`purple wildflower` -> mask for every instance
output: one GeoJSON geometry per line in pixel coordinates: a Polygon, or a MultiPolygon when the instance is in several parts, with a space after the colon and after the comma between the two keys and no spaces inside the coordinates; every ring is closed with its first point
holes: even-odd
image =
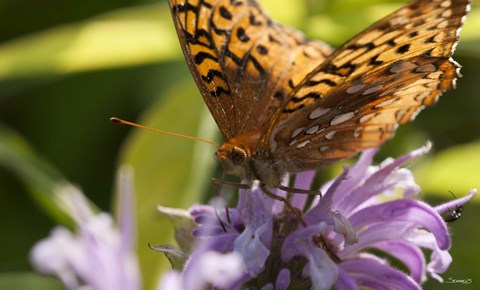
{"type": "Polygon", "coordinates": [[[133,193],[130,175],[125,170],[120,173],[119,184],[119,228],[115,223],[112,217],[106,213],[96,213],[92,210],[86,197],[77,189],[71,186],[60,189],[57,195],[61,201],[64,209],[72,218],[76,222],[77,232],[73,233],[65,227],[58,226],[54,229],[49,237],[38,242],[32,249],[30,256],[31,263],[38,272],[58,277],[67,289],[124,290],[141,290],[141,284],[137,259],[135,251],[136,246],[134,239],[136,235],[133,217],[133,193]]]}
{"type": "MultiPolygon", "coordinates": [[[[419,289],[428,275],[442,282],[441,275],[451,263],[449,252],[450,238],[446,224],[439,213],[463,205],[475,195],[475,190],[466,196],[436,208],[413,198],[421,191],[409,170],[399,166],[427,152],[431,146],[428,145],[395,159],[387,159],[378,166],[371,166],[376,149],[366,150],[352,168],[345,168],[342,174],[321,187],[323,197],[317,196],[310,203],[307,195],[293,194],[290,199],[290,204],[304,212],[302,221],[280,202],[267,197],[255,184],[249,190],[240,190],[238,203],[235,208],[224,209],[198,205],[191,208],[190,213],[197,226],[192,233],[198,243],[186,263],[182,273],[169,273],[171,283],[161,289],[200,290],[209,285],[214,289],[235,289],[246,288],[267,290],[272,289],[357,289],[361,288],[386,289],[419,289]],[[388,261],[392,257],[403,263],[408,273],[395,268],[388,261]],[[206,268],[205,263],[207,256],[216,261],[210,265],[221,263],[225,269],[206,268]],[[233,267],[227,267],[229,262],[221,260],[231,256],[242,257],[233,267]],[[431,255],[428,261],[424,253],[425,249],[430,251],[431,255]],[[229,275],[221,275],[221,271],[226,271],[229,275]],[[379,256],[378,251],[386,254],[379,256]]],[[[310,188],[315,173],[305,172],[296,175],[294,188],[310,188]]],[[[274,191],[277,195],[286,196],[286,192],[274,191]]]]}

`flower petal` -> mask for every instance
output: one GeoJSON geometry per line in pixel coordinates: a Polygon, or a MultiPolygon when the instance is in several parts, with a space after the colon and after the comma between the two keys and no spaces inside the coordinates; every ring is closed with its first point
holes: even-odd
{"type": "Polygon", "coordinates": [[[181,274],[177,272],[173,271],[169,271],[164,274],[163,275],[161,280],[156,289],[159,290],[185,290],[182,286],[182,281],[181,274]]]}
{"type": "Polygon", "coordinates": [[[450,254],[447,250],[441,250],[438,245],[436,240],[432,233],[422,229],[418,229],[410,233],[407,237],[406,237],[408,241],[421,247],[432,250],[430,261],[427,265],[427,273],[434,278],[441,282],[444,280],[437,273],[444,273],[448,268],[452,262],[452,258],[450,254]]]}
{"type": "Polygon", "coordinates": [[[402,262],[406,265],[413,279],[418,283],[424,282],[426,278],[425,274],[426,264],[425,258],[423,253],[419,247],[411,243],[408,243],[404,241],[388,241],[375,244],[373,247],[378,249],[396,258],[402,262]]]}
{"type": "Polygon", "coordinates": [[[273,290],[275,289],[273,285],[273,284],[270,283],[265,285],[259,290],[273,290]]]}
{"type": "Polygon", "coordinates": [[[443,213],[445,212],[456,208],[462,206],[469,201],[477,194],[477,190],[476,189],[472,189],[466,196],[459,198],[453,200],[442,204],[435,207],[435,210],[439,213],[443,213]]]}
{"type": "Polygon", "coordinates": [[[419,185],[416,182],[412,172],[405,168],[400,168],[393,171],[389,178],[394,181],[396,185],[389,188],[388,191],[381,193],[387,197],[394,197],[397,193],[397,189],[401,189],[403,192],[403,197],[407,198],[411,197],[416,196],[420,193],[421,189],[419,185]]]}
{"type": "Polygon", "coordinates": [[[220,288],[226,288],[235,282],[245,274],[245,266],[242,258],[237,252],[231,252],[226,254],[222,254],[215,251],[208,251],[203,254],[200,262],[201,266],[200,269],[202,276],[208,283],[220,288]]]}
{"type": "Polygon", "coordinates": [[[378,148],[371,148],[373,149],[368,149],[361,153],[360,157],[357,161],[349,170],[348,174],[343,181],[338,187],[336,191],[338,192],[333,197],[333,201],[337,203],[340,200],[348,196],[352,189],[356,188],[360,183],[361,185],[370,174],[366,174],[370,165],[372,164],[373,158],[378,151],[378,148]]]}
{"type": "Polygon", "coordinates": [[[271,240],[272,222],[268,222],[256,229],[248,226],[240,236],[234,242],[234,251],[241,254],[246,264],[248,272],[252,277],[255,277],[264,269],[265,263],[270,254],[270,249],[269,249],[271,240]],[[264,239],[265,235],[269,238],[264,239]]]}
{"type": "MultiPolygon", "coordinates": [[[[420,201],[409,199],[400,199],[373,206],[361,210],[349,218],[352,225],[357,231],[366,227],[372,227],[373,224],[383,223],[385,228],[389,227],[389,223],[395,222],[396,223],[401,222],[426,228],[435,235],[438,244],[440,249],[447,249],[450,245],[450,239],[446,225],[442,218],[428,205],[420,201]]],[[[360,243],[362,243],[361,235],[367,235],[363,232],[359,234],[360,243]]]]}
{"type": "Polygon", "coordinates": [[[354,280],[350,277],[348,273],[340,267],[339,270],[339,275],[337,281],[335,282],[335,286],[337,289],[346,290],[357,290],[359,289],[354,280]]]}
{"type": "Polygon", "coordinates": [[[237,233],[226,233],[207,240],[203,240],[197,247],[190,257],[185,266],[182,277],[183,285],[183,289],[194,290],[199,290],[203,289],[208,281],[206,281],[202,271],[203,263],[202,258],[205,253],[212,251],[223,253],[228,252],[233,250],[233,244],[238,235],[237,233]]]}
{"type": "Polygon", "coordinates": [[[245,226],[244,230],[234,242],[234,250],[242,255],[247,266],[247,271],[251,276],[255,277],[261,272],[270,253],[273,225],[272,217],[269,206],[272,204],[266,201],[267,197],[259,190],[254,190],[244,196],[244,200],[245,206],[241,209],[240,214],[245,226]]]}
{"type": "Polygon", "coordinates": [[[291,280],[291,276],[290,272],[287,268],[283,268],[278,275],[275,284],[275,289],[278,290],[286,290],[290,284],[291,280]]]}
{"type": "Polygon", "coordinates": [[[369,199],[374,196],[394,188],[398,188],[399,184],[398,180],[394,173],[396,169],[397,169],[406,162],[427,152],[430,148],[430,143],[427,143],[427,145],[399,157],[394,160],[388,160],[382,163],[377,171],[368,175],[370,175],[361,186],[355,189],[351,189],[349,194],[344,196],[344,198],[340,200],[335,199],[335,201],[332,205],[332,209],[338,210],[345,216],[349,217],[355,211],[360,209],[362,204],[369,199]]]}
{"type": "MultiPolygon", "coordinates": [[[[344,168],[344,171],[340,175],[340,176],[333,180],[333,181],[328,187],[328,188],[322,197],[318,196],[315,197],[309,210],[304,217],[305,222],[308,224],[315,224],[319,222],[324,220],[328,215],[331,209],[332,200],[336,194],[337,190],[341,183],[345,181],[345,178],[348,174],[348,168],[344,168]]],[[[322,191],[324,190],[322,186],[322,191]]]]}
{"type": "Polygon", "coordinates": [[[282,245],[281,252],[281,257],[284,262],[291,260],[294,256],[301,255],[304,253],[306,245],[312,242],[312,237],[316,234],[326,231],[327,227],[326,223],[319,223],[321,224],[310,225],[304,228],[298,229],[286,237],[282,245]]]}
{"type": "Polygon", "coordinates": [[[118,223],[120,230],[122,247],[124,252],[133,252],[136,248],[136,241],[137,233],[135,223],[135,201],[134,197],[135,195],[133,187],[133,176],[132,167],[124,166],[119,169],[117,182],[118,184],[118,207],[119,211],[117,217],[118,223]]]}
{"type": "Polygon", "coordinates": [[[310,277],[312,284],[312,289],[319,290],[330,289],[338,278],[338,267],[329,257],[324,250],[314,245],[312,239],[314,235],[325,233],[327,227],[325,223],[319,223],[321,224],[311,225],[297,230],[286,237],[283,243],[281,251],[281,256],[283,261],[286,262],[297,256],[304,256],[308,261],[304,269],[304,274],[310,277]]]}
{"type": "MultiPolygon", "coordinates": [[[[295,182],[293,187],[299,189],[310,189],[314,178],[316,173],[316,171],[307,171],[299,173],[295,176],[295,182]]],[[[308,194],[293,194],[293,195],[290,202],[292,206],[293,206],[302,210],[304,208],[309,196],[308,194]]]]}
{"type": "Polygon", "coordinates": [[[334,263],[323,250],[312,245],[305,247],[303,255],[307,258],[308,262],[305,267],[312,283],[312,290],[324,290],[331,289],[335,282],[338,278],[338,272],[339,272],[337,264],[334,263]]]}
{"type": "Polygon", "coordinates": [[[404,273],[389,266],[378,262],[379,261],[368,259],[351,259],[343,261],[340,265],[340,268],[344,271],[348,273],[358,286],[369,287],[375,289],[397,289],[408,290],[421,289],[419,285],[414,280],[404,273]]]}
{"type": "MultiPolygon", "coordinates": [[[[138,271],[138,262],[131,246],[135,244],[131,236],[125,241],[121,240],[128,234],[133,234],[133,224],[126,220],[133,217],[119,217],[125,224],[122,233],[116,226],[111,216],[106,213],[95,214],[91,209],[88,201],[82,193],[73,187],[67,187],[58,195],[62,201],[66,210],[77,223],[78,233],[72,234],[66,229],[58,230],[32,250],[32,263],[51,274],[57,275],[68,288],[75,289],[83,286],[99,290],[117,289],[122,290],[137,290],[141,288],[141,284],[138,271]],[[39,256],[43,257],[41,261],[37,260],[39,256]]],[[[133,194],[128,189],[122,194],[118,195],[120,199],[126,198],[124,194],[133,194]]],[[[125,207],[133,204],[120,200],[119,202],[125,207]]],[[[120,214],[132,212],[122,208],[120,214]]]]}
{"type": "Polygon", "coordinates": [[[62,227],[58,227],[53,229],[49,237],[40,241],[35,244],[30,253],[30,261],[35,270],[41,273],[51,275],[56,275],[68,289],[76,289],[80,286],[80,282],[74,270],[70,264],[79,261],[84,266],[78,265],[82,268],[86,268],[84,261],[81,257],[81,249],[70,231],[62,227]]]}

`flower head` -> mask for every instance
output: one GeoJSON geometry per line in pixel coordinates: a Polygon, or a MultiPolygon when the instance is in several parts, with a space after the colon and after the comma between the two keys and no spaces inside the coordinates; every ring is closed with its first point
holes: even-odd
{"type": "Polygon", "coordinates": [[[62,201],[64,209],[72,217],[76,224],[77,232],[73,233],[65,227],[59,226],[52,231],[49,237],[38,242],[32,249],[30,255],[31,262],[35,269],[42,273],[58,277],[67,289],[124,290],[140,290],[141,286],[137,258],[135,252],[135,228],[133,224],[133,193],[131,189],[132,184],[128,173],[124,171],[120,177],[120,186],[119,227],[110,215],[106,213],[96,213],[91,209],[85,196],[76,188],[69,186],[60,189],[57,195],[62,201]]]}
{"type": "MultiPolygon", "coordinates": [[[[446,270],[451,262],[451,257],[448,252],[450,245],[450,237],[445,223],[439,213],[453,207],[462,205],[477,193],[473,190],[468,196],[436,208],[413,198],[421,191],[409,170],[401,167],[404,163],[421,155],[430,150],[428,145],[396,159],[387,159],[378,166],[372,166],[372,160],[377,150],[368,150],[363,153],[355,165],[350,168],[345,167],[342,174],[321,187],[322,196],[318,195],[311,202],[306,195],[294,194],[290,196],[290,205],[304,212],[301,220],[282,203],[267,196],[255,183],[251,189],[240,190],[237,207],[226,209],[197,205],[190,209],[190,213],[197,226],[193,232],[198,244],[185,265],[182,273],[176,275],[176,289],[201,290],[207,285],[222,289],[237,289],[242,286],[258,289],[330,289],[334,286],[338,289],[357,289],[361,287],[380,289],[420,289],[420,284],[425,281],[428,275],[441,281],[440,274],[446,270]],[[235,259],[234,267],[223,267],[222,271],[229,271],[227,275],[220,275],[217,269],[208,270],[205,266],[206,256],[215,261],[214,265],[231,265],[235,259]],[[408,274],[390,265],[390,258],[394,258],[404,264],[408,274]],[[424,253],[425,248],[432,253],[428,262],[424,253]],[[386,255],[374,254],[381,252],[386,255]]],[[[294,188],[310,188],[314,175],[311,171],[296,175],[294,188]]],[[[276,189],[275,194],[285,197],[286,193],[276,189]]]]}

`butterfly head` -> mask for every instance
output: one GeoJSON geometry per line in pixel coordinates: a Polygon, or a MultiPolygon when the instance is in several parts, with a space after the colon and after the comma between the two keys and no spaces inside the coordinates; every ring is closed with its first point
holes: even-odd
{"type": "Polygon", "coordinates": [[[258,180],[263,184],[268,186],[277,187],[280,185],[282,179],[286,172],[285,168],[277,158],[272,158],[268,153],[261,150],[257,152],[258,135],[249,134],[247,135],[243,135],[233,139],[219,147],[216,153],[216,156],[227,174],[234,175],[251,182],[254,180],[258,180]]]}
{"type": "Polygon", "coordinates": [[[229,174],[235,175],[245,179],[246,176],[245,168],[247,160],[250,156],[249,150],[240,145],[234,145],[229,143],[225,143],[215,152],[216,156],[222,165],[225,171],[229,174]]]}

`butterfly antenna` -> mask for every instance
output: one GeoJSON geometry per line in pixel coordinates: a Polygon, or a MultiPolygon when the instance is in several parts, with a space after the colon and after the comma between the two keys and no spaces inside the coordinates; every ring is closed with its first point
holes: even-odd
{"type": "Polygon", "coordinates": [[[148,130],[153,132],[172,136],[184,138],[200,142],[206,143],[212,145],[218,149],[219,145],[211,141],[204,139],[190,136],[186,135],[169,132],[149,127],[138,124],[114,117],[110,117],[110,121],[114,123],[127,125],[138,128],[148,130]]]}
{"type": "Polygon", "coordinates": [[[450,190],[448,190],[450,194],[451,193],[452,196],[456,199],[457,198],[455,194],[450,190]]]}

